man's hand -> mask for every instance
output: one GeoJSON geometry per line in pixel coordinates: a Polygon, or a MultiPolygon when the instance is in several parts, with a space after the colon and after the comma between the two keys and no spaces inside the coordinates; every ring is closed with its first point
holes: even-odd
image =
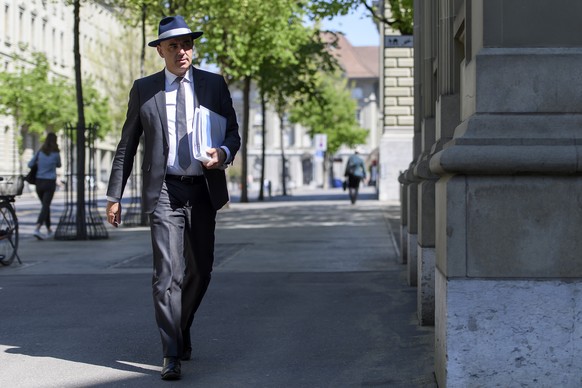
{"type": "Polygon", "coordinates": [[[106,211],[107,219],[108,222],[115,227],[118,227],[121,222],[121,212],[122,210],[121,205],[119,202],[115,202],[107,201],[106,211]]]}
{"type": "Polygon", "coordinates": [[[220,148],[210,148],[207,152],[208,156],[213,159],[203,164],[208,169],[218,169],[222,168],[226,159],[226,153],[223,149],[219,147],[220,148]]]}

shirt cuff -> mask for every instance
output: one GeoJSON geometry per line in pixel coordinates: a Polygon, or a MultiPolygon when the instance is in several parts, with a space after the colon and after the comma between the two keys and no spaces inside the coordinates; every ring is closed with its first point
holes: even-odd
{"type": "Polygon", "coordinates": [[[225,159],[224,164],[226,164],[230,163],[231,159],[230,154],[230,150],[225,146],[221,146],[220,148],[224,150],[226,154],[226,158],[225,159]]]}
{"type": "Polygon", "coordinates": [[[109,196],[106,197],[107,201],[112,202],[116,202],[116,203],[120,202],[120,199],[118,198],[113,197],[109,196]]]}

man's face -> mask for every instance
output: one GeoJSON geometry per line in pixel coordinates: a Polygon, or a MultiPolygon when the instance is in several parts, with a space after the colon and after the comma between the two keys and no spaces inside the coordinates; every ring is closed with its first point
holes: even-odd
{"type": "Polygon", "coordinates": [[[172,73],[179,76],[183,76],[188,70],[192,63],[193,43],[191,36],[182,36],[162,41],[157,47],[158,54],[165,60],[166,68],[172,73]]]}

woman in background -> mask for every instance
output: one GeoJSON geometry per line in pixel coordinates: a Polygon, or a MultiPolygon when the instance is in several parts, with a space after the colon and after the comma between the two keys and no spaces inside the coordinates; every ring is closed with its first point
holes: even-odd
{"type": "Polygon", "coordinates": [[[42,207],[39,215],[37,221],[33,235],[40,240],[54,237],[54,233],[51,227],[50,207],[56,188],[56,168],[61,167],[60,151],[57,142],[57,136],[53,133],[49,133],[40,149],[28,163],[28,167],[32,167],[36,162],[38,165],[38,170],[36,176],[36,192],[41,202],[42,207]],[[44,236],[39,229],[45,224],[48,233],[44,236]]]}

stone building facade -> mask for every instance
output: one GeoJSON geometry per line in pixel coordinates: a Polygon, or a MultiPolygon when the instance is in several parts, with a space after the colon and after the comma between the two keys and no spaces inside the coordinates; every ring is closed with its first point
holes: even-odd
{"type": "Polygon", "coordinates": [[[416,274],[420,323],[435,325],[435,369],[439,387],[505,386],[579,387],[582,380],[582,309],[580,302],[582,290],[582,264],[578,230],[582,222],[582,208],[580,204],[582,116],[582,37],[579,20],[582,4],[575,0],[546,1],[542,0],[415,0],[415,113],[414,154],[401,186],[407,203],[402,209],[404,219],[417,224],[415,237],[409,228],[408,238],[416,240],[416,246],[408,245],[407,259],[416,261],[416,269],[409,265],[409,278],[416,274]]]}
{"type": "MultiPolygon", "coordinates": [[[[17,66],[33,66],[33,64],[15,60],[15,53],[25,58],[34,52],[44,53],[49,61],[51,77],[58,77],[68,80],[74,88],[73,25],[73,7],[63,0],[54,1],[44,0],[21,1],[17,0],[5,0],[0,5],[0,64],[4,70],[12,71],[17,66]]],[[[108,96],[120,92],[127,96],[131,81],[139,76],[139,57],[136,53],[135,42],[140,40],[138,31],[124,26],[116,17],[114,10],[97,2],[82,2],[80,10],[80,21],[81,25],[80,48],[82,59],[82,73],[84,81],[91,79],[98,90],[108,96]]],[[[10,174],[28,171],[26,164],[44,138],[27,134],[22,139],[24,152],[20,156],[17,139],[22,135],[15,126],[11,117],[1,116],[0,121],[0,174],[10,174]]],[[[100,141],[97,147],[95,159],[96,171],[91,172],[97,182],[103,181],[111,163],[111,154],[114,148],[113,141],[100,141]]],[[[58,170],[62,174],[66,166],[58,170]]]]}
{"type": "MultiPolygon", "coordinates": [[[[401,195],[398,179],[402,172],[408,168],[412,154],[414,126],[414,61],[412,44],[413,36],[404,36],[384,23],[378,23],[380,38],[380,94],[381,108],[378,143],[379,149],[379,168],[380,176],[378,188],[380,200],[399,200],[401,195]]],[[[379,2],[381,11],[387,18],[391,17],[388,1],[379,2]]]]}
{"type": "MultiPolygon", "coordinates": [[[[14,60],[14,55],[18,54],[25,57],[29,54],[36,51],[42,52],[46,55],[54,77],[70,78],[73,74],[72,69],[72,55],[68,55],[72,50],[72,39],[68,42],[69,33],[66,27],[72,25],[73,14],[65,7],[64,2],[55,2],[35,0],[27,2],[12,0],[7,0],[0,4],[0,19],[2,23],[0,29],[0,65],[5,70],[12,71],[17,64],[14,60]]],[[[22,171],[20,156],[18,150],[19,129],[15,128],[11,117],[0,117],[0,147],[2,151],[0,155],[0,173],[5,174],[18,173],[22,171]]],[[[30,151],[26,156],[30,156],[30,151]]]]}

